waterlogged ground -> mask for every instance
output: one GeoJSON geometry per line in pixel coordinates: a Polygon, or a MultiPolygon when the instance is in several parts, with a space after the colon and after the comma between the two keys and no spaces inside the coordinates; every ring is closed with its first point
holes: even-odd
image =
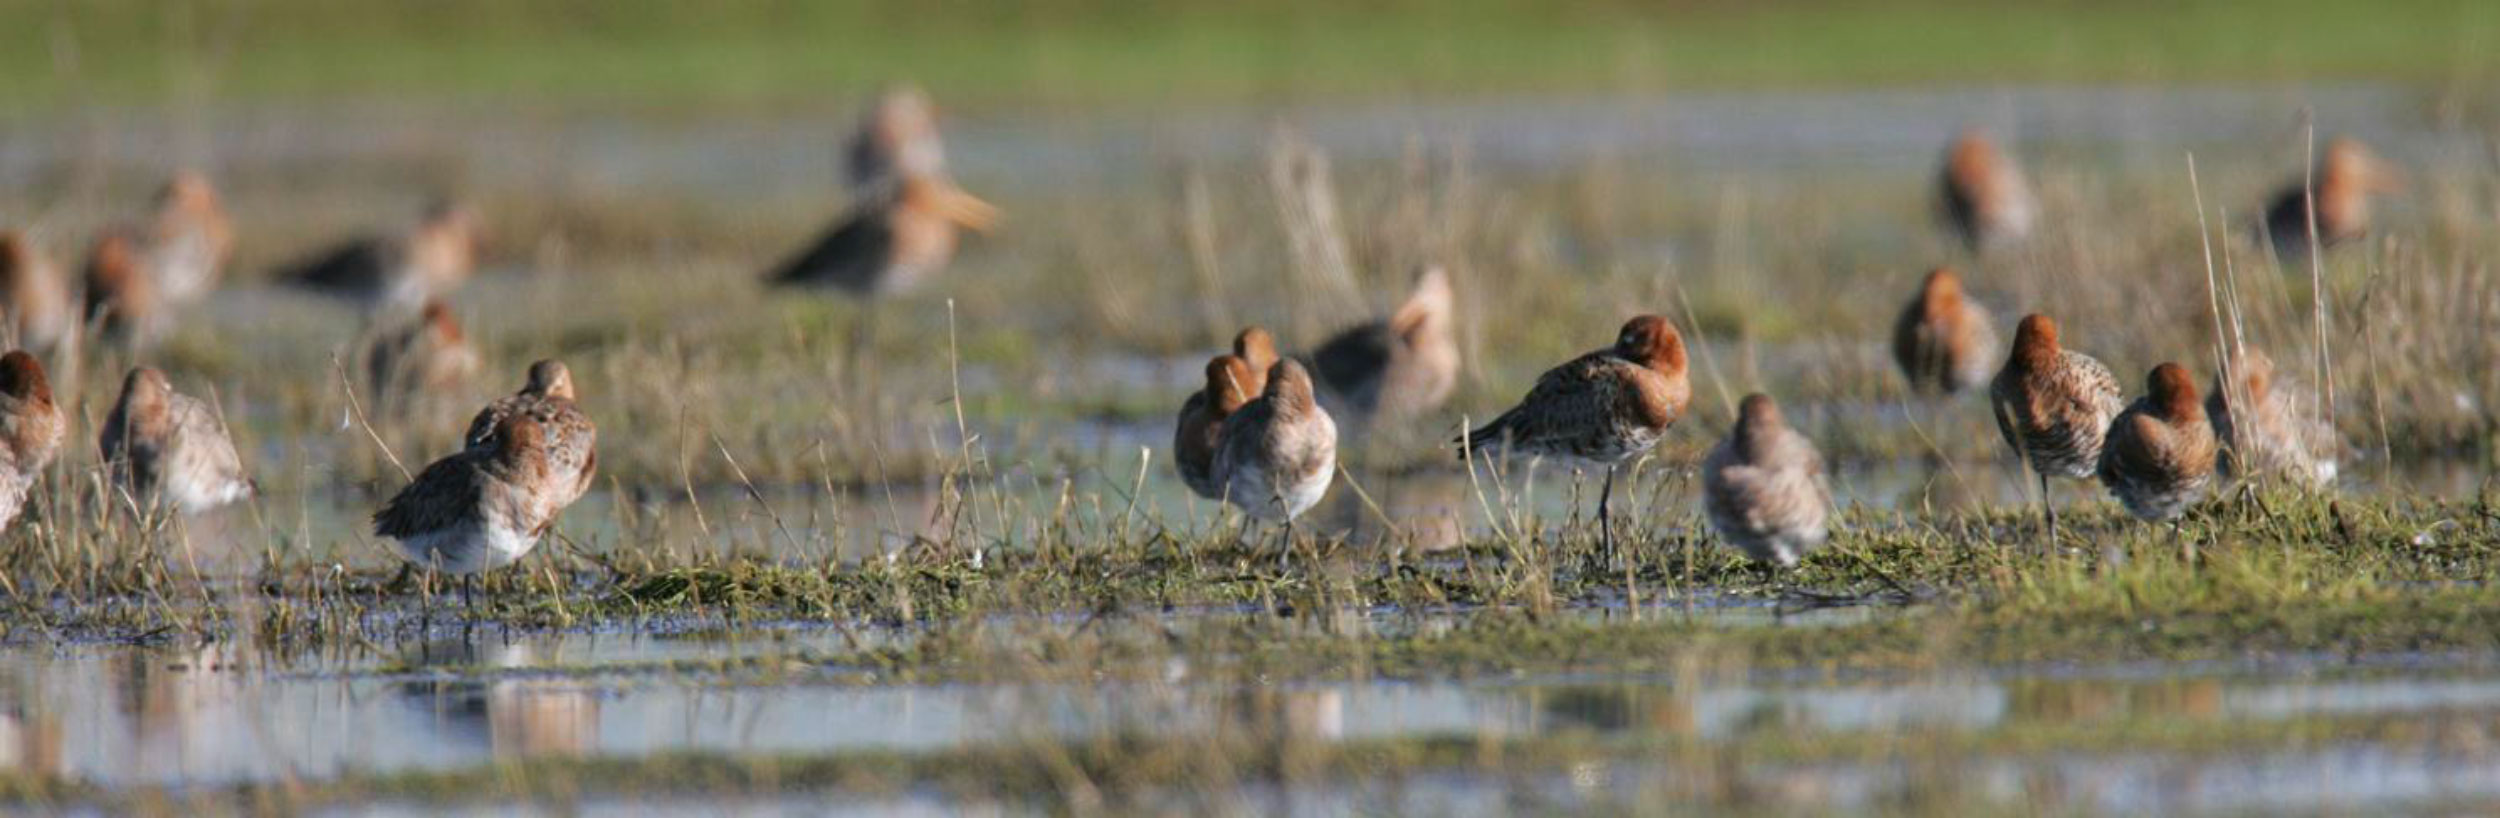
{"type": "MultiPolygon", "coordinates": [[[[2440,99],[2399,86],[1719,94],[1253,109],[962,114],[948,132],[959,175],[1011,214],[928,294],[886,307],[867,350],[849,348],[859,308],[762,292],[752,276],[837,208],[831,142],[848,109],[682,121],[651,115],[375,109],[111,113],[125,128],[25,122],[0,149],[0,188],[61,256],[178,157],[218,172],[245,228],[238,281],[186,322],[158,359],[227,412],[262,480],[251,506],[147,528],[95,509],[92,452],[69,456],[8,551],[0,647],[0,802],[24,811],[638,813],[657,807],[769,813],[1507,814],[1521,812],[2221,813],[2482,812],[2500,804],[2500,517],[2490,485],[2490,347],[2394,320],[2494,302],[2486,137],[2440,99]],[[1934,234],[1925,199],[1937,147],[1963,121],[2010,133],[2061,220],[2032,255],[1976,266],[1976,290],[1998,310],[2050,302],[2124,375],[2209,347],[2193,199],[2200,192],[2236,215],[2299,162],[2301,111],[2424,171],[2388,212],[2391,239],[2334,261],[2340,425],[2355,444],[2337,492],[2234,491],[2173,530],[2131,524],[2087,486],[2058,486],[2070,538],[2051,548],[1977,401],[1913,401],[1898,388],[1880,338],[1910,281],[1953,251],[1934,234]],[[1295,551],[1182,491],[1169,472],[1169,413],[1230,325],[1258,320],[1301,343],[1387,303],[1413,261],[1454,255],[1464,270],[1469,369],[1450,412],[1350,442],[1340,484],[1295,551]],[[362,520],[485,399],[511,389],[530,358],[568,359],[602,428],[602,480],[536,556],[473,591],[402,576],[362,520]],[[493,213],[488,269],[454,304],[488,355],[490,378],[413,411],[357,420],[335,373],[359,327],[344,309],[269,289],[255,274],[344,231],[393,224],[443,186],[493,213]],[[1602,342],[1633,302],[1687,326],[1695,351],[1695,412],[1615,498],[1631,553],[1602,554],[1588,518],[1598,477],[1529,466],[1465,471],[1434,442],[1520,393],[1539,368],[1602,342]],[[1696,515],[1692,466],[1725,427],[1734,396],[1768,389],[1831,457],[1843,533],[1796,574],[1768,577],[1717,549],[1696,515]],[[1332,153],[1363,299],[1295,293],[1262,156],[1280,125],[1332,153]]],[[[2308,283],[2242,254],[2249,328],[2285,362],[2309,355],[2308,283]]],[[[120,359],[55,368],[90,438],[120,359]]]]}

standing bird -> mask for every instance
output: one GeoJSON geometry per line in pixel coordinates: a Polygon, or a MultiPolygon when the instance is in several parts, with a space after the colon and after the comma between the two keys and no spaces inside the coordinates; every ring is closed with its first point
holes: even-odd
{"type": "Polygon", "coordinates": [[[1222,482],[1213,465],[1224,419],[1264,393],[1267,370],[1278,361],[1272,337],[1265,329],[1255,326],[1244,329],[1235,338],[1231,353],[1211,360],[1206,369],[1206,385],[1186,399],[1175,424],[1175,465],[1185,484],[1204,498],[1222,500],[1222,482]]]}
{"type": "Polygon", "coordinates": [[[1966,297],[1958,273],[1951,267],[1938,267],[1927,275],[1918,295],[1909,302],[1897,320],[1893,338],[1893,354],[1914,392],[1953,396],[1967,388],[1985,383],[1994,371],[1989,355],[1999,344],[1992,318],[1984,308],[1966,297]]]}
{"type": "Polygon", "coordinates": [[[850,140],[845,157],[846,179],[855,196],[906,177],[942,177],[946,171],[944,150],[936,122],[934,107],[922,90],[906,85],[888,89],[863,116],[858,129],[850,140]]]}
{"type": "Polygon", "coordinates": [[[91,249],[84,271],[84,317],[89,324],[98,328],[104,337],[126,347],[142,349],[157,340],[168,327],[154,283],[144,268],[139,246],[129,233],[115,230],[100,235],[91,249]]]}
{"type": "Polygon", "coordinates": [[[1728,543],[1755,561],[1782,568],[1791,567],[1825,542],[1831,501],[1823,460],[1810,440],[1786,425],[1777,406],[1769,396],[1755,393],[1744,398],[1732,435],[1711,452],[1703,464],[1705,510],[1712,525],[1728,543]]]}
{"type": "Polygon", "coordinates": [[[2039,207],[2022,172],[1979,128],[1966,130],[1949,146],[1940,178],[1940,205],[1944,218],[1973,254],[2011,244],[2030,236],[2039,207]]]}
{"type": "Polygon", "coordinates": [[[1198,496],[1218,500],[1224,499],[1222,482],[1215,468],[1216,454],[1226,420],[1262,393],[1252,387],[1264,386],[1241,356],[1226,354],[1213,359],[1207,364],[1205,386],[1186,400],[1177,418],[1174,444],[1175,466],[1184,483],[1198,496]]]}
{"type": "Polygon", "coordinates": [[[474,417],[464,437],[464,449],[494,449],[509,417],[524,416],[536,423],[556,478],[564,489],[562,504],[568,505],[588,491],[596,471],[596,426],[578,406],[576,390],[568,368],[558,360],[546,359],[531,364],[526,385],[517,393],[491,402],[474,417]]]}
{"type": "Polygon", "coordinates": [[[161,297],[170,305],[181,306],[198,302],[215,286],[233,249],[233,229],[214,188],[205,175],[188,171],[176,174],[157,195],[155,215],[146,232],[145,265],[161,297]]]}
{"type": "Polygon", "coordinates": [[[1609,508],[1616,468],[1652,449],[1684,412],[1690,398],[1686,352],[1680,333],[1662,316],[1644,315],[1626,322],[1613,346],[1582,355],[1546,372],[1519,404],[1454,442],[1478,451],[1566,459],[1606,469],[1598,512],[1603,546],[1613,552],[1609,508]]]}
{"type": "Polygon", "coordinates": [[[1291,546],[1291,521],[1319,502],[1331,484],[1336,464],[1337,429],[1330,415],[1317,404],[1313,381],[1301,363],[1288,359],[1273,364],[1260,397],[1244,406],[1223,423],[1214,462],[1221,497],[1253,518],[1285,522],[1286,545],[1291,546]]]}
{"type": "Polygon", "coordinates": [[[0,300],[0,313],[6,320],[5,335],[21,346],[37,349],[50,349],[70,330],[74,313],[61,271],[53,261],[40,252],[17,230],[0,231],[0,300]]]}
{"type": "Polygon", "coordinates": [[[164,372],[145,366],[132,369],[126,378],[118,401],[107,417],[99,443],[112,483],[142,505],[163,501],[186,513],[200,513],[247,497],[254,492],[225,426],[208,404],[173,390],[164,372]]]}
{"type": "Polygon", "coordinates": [[[409,398],[451,390],[475,377],[482,366],[482,358],[446,305],[438,299],[428,301],[417,319],[386,329],[374,339],[367,355],[367,370],[375,404],[386,409],[406,404],[409,398]]]}
{"type": "Polygon", "coordinates": [[[854,297],[869,298],[906,292],[948,264],[957,246],[959,227],[987,232],[999,218],[997,209],[938,176],[907,176],[890,190],[862,203],[814,245],[775,268],[767,278],[773,284],[832,288],[854,297]]]}
{"type": "Polygon", "coordinates": [[[464,598],[475,574],[512,563],[530,551],[566,507],[579,498],[586,475],[576,474],[568,458],[589,453],[567,451],[577,443],[561,430],[551,430],[527,412],[498,416],[488,434],[489,445],[468,447],[434,461],[372,516],[375,534],[396,540],[404,557],[416,567],[462,575],[464,598]]]}
{"type": "Polygon", "coordinates": [[[2217,374],[2205,408],[2224,449],[2217,470],[2226,478],[2245,478],[2260,474],[2279,474],[2311,487],[2332,486],[2339,472],[2338,459],[2343,449],[2342,437],[2317,412],[2313,394],[2299,383],[2276,377],[2273,361],[2257,349],[2244,349],[2229,373],[2239,382],[2236,391],[2217,374]]]}
{"type": "MultiPolygon", "coordinates": [[[[2399,192],[2405,188],[2402,176],[2353,138],[2340,138],[2332,140],[2314,175],[2318,247],[2325,249],[2363,237],[2370,227],[2370,199],[2373,195],[2399,192]]],[[[2274,195],[2268,204],[2262,228],[2279,256],[2305,257],[2310,247],[2309,235],[2310,191],[2303,186],[2311,180],[2295,179],[2274,195]]]]}
{"type": "Polygon", "coordinates": [[[476,249],[474,220],[468,209],[446,201],[431,205],[419,222],[400,235],[359,237],[324,251],[278,273],[278,280],[289,286],[350,301],[371,312],[413,312],[428,300],[444,296],[466,281],[474,272],[476,249]]]}
{"type": "Polygon", "coordinates": [[[1456,386],[1461,354],[1452,331],[1455,311],[1454,295],[1447,272],[1436,264],[1420,270],[1409,299],[1387,318],[1347,329],[1320,346],[1311,359],[1321,383],[1352,424],[1366,428],[1374,418],[1407,419],[1433,411],[1446,402],[1456,386]]]}
{"type": "Polygon", "coordinates": [[[66,432],[66,422],[55,401],[45,370],[33,355],[19,349],[0,357],[0,459],[0,507],[0,531],[4,531],[23,509],[36,479],[55,457],[66,432]]]}
{"type": "Polygon", "coordinates": [[[2099,465],[2109,423],[2125,406],[2118,382],[2107,366],[2085,354],[2061,349],[2056,322],[2044,315],[2032,313],[2021,320],[2008,359],[1991,384],[1991,404],[2002,436],[2019,458],[2038,475],[2052,543],[2056,538],[2056,515],[2049,496],[2049,477],[2091,478],[2099,465]]]}
{"type": "Polygon", "coordinates": [[[2213,480],[2219,447],[2188,370],[2175,363],[2162,363],[2148,374],[2149,394],[2130,405],[2110,425],[2097,467],[2098,478],[2133,516],[2149,521],[2173,520],[2204,497],[2213,480]]]}

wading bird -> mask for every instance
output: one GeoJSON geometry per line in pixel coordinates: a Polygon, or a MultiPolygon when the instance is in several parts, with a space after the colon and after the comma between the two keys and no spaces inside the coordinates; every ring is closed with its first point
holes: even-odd
{"type": "Polygon", "coordinates": [[[2091,356],[2060,348],[2058,325],[2045,315],[2031,314],[2021,320],[2009,356],[1991,385],[1991,402],[2000,432],[2020,460],[2037,474],[2051,542],[2056,540],[2056,514],[2049,493],[2050,476],[2090,479],[2095,474],[2110,421],[2125,407],[2118,381],[2107,367],[2091,356]]]}
{"type": "Polygon", "coordinates": [[[573,473],[561,448],[568,445],[528,413],[502,415],[487,434],[488,444],[468,447],[433,462],[373,516],[375,534],[396,540],[403,556],[414,566],[462,576],[464,602],[474,575],[518,561],[551,528],[561,511],[580,496],[581,477],[573,473]]]}
{"type": "Polygon", "coordinates": [[[2338,460],[2344,448],[2340,434],[2318,414],[2314,394],[2300,383],[2276,376],[2273,362],[2259,350],[2244,348],[2229,373],[2238,383],[2236,391],[2217,374],[2205,408],[2223,448],[2218,473],[2227,478],[2244,479],[2262,474],[2275,474],[2312,487],[2332,486],[2339,472],[2338,460]]]}
{"type": "Polygon", "coordinates": [[[349,301],[372,313],[412,313],[426,301],[447,295],[473,275],[477,241],[473,217],[466,208],[446,201],[430,205],[418,222],[399,235],[359,237],[337,245],[282,271],[277,277],[284,285],[349,301]]]}
{"type": "Polygon", "coordinates": [[[21,347],[49,350],[70,330],[74,313],[67,287],[59,267],[16,230],[0,231],[0,297],[5,299],[0,315],[7,322],[0,332],[21,347]]]}
{"type": "Polygon", "coordinates": [[[2213,481],[2219,446],[2188,370],[2175,363],[2162,363],[2148,374],[2149,393],[2128,406],[2110,425],[2097,467],[2098,478],[2132,515],[2147,521],[2172,521],[2205,496],[2213,481]]]}
{"type": "Polygon", "coordinates": [[[1895,358],[1914,393],[1952,395],[1987,382],[1995,370],[1991,358],[1999,343],[1992,317],[1985,309],[1965,296],[1959,275],[1950,266],[1933,269],[1897,320],[1892,342],[1895,358]]]}
{"type": "Polygon", "coordinates": [[[56,404],[45,370],[33,355],[19,349],[0,357],[0,456],[6,459],[0,462],[0,531],[4,531],[22,510],[39,475],[56,456],[66,432],[66,421],[56,404]]]}
{"type": "Polygon", "coordinates": [[[184,513],[198,513],[246,498],[254,491],[226,428],[211,406],[193,397],[175,392],[163,371],[144,366],[132,369],[126,377],[118,400],[105,421],[99,444],[112,484],[134,502],[144,506],[162,502],[184,513]]]}
{"type": "Polygon", "coordinates": [[[2279,256],[2304,258],[2311,247],[2309,222],[2311,191],[2303,186],[2313,181],[2318,245],[2323,250],[2366,236],[2371,223],[2371,196],[2404,190],[2402,175],[2352,138],[2339,138],[2331,141],[2324,157],[2317,164],[2313,180],[2294,179],[2270,199],[2261,228],[2279,256]]]}
{"type": "Polygon", "coordinates": [[[1433,411],[1446,402],[1456,386],[1461,356],[1453,331],[1456,304],[1449,276],[1441,266],[1431,265],[1420,271],[1408,299],[1387,318],[1346,329],[1319,347],[1311,356],[1314,372],[1343,419],[1357,428],[1367,428],[1374,419],[1405,420],[1433,411]]]}
{"type": "Polygon", "coordinates": [[[1823,461],[1812,442],[1786,424],[1775,402],[1765,394],[1747,395],[1731,435],[1708,455],[1703,466],[1705,512],[1711,523],[1725,541],[1759,563],[1782,568],[1791,567],[1825,542],[1831,502],[1823,461]]]}
{"type": "Polygon", "coordinates": [[[1606,470],[1598,511],[1603,548],[1614,553],[1609,510],[1612,486],[1618,467],[1651,450],[1684,412],[1690,397],[1685,346],[1680,335],[1664,317],[1645,315],[1626,322],[1613,346],[1583,355],[1546,372],[1516,406],[1457,440],[1465,457],[1473,451],[1562,459],[1606,470]]]}
{"type": "Polygon", "coordinates": [[[775,268],[767,280],[778,285],[830,288],[855,297],[870,298],[907,292],[949,263],[957,247],[960,227],[985,232],[997,222],[998,210],[939,176],[904,177],[894,188],[862,203],[814,245],[775,268]]]}
{"type": "Polygon", "coordinates": [[[1217,449],[1226,420],[1262,393],[1253,387],[1263,387],[1263,380],[1253,375],[1250,366],[1239,355],[1227,354],[1212,359],[1205,369],[1205,386],[1186,400],[1176,420],[1174,449],[1176,469],[1187,486],[1197,495],[1210,499],[1223,500],[1222,483],[1214,465],[1217,449]]]}
{"type": "Polygon", "coordinates": [[[387,410],[404,405],[417,396],[447,392],[472,379],[483,366],[482,357],[469,341],[446,304],[439,299],[428,301],[417,318],[383,330],[374,339],[367,355],[367,372],[375,404],[387,410]]]}
{"type": "Polygon", "coordinates": [[[473,575],[511,563],[527,553],[555,521],[559,513],[586,493],[596,471],[596,426],[575,403],[576,394],[568,368],[554,359],[534,362],[523,390],[490,403],[472,420],[461,449],[430,464],[373,516],[376,534],[396,540],[404,557],[416,567],[462,575],[465,596],[473,575]]]}
{"type": "Polygon", "coordinates": [[[152,345],[166,330],[166,321],[151,278],[144,270],[136,241],[123,231],[108,231],[95,240],[83,272],[85,321],[99,331],[102,337],[126,348],[138,349],[152,345]]]}
{"type": "Polygon", "coordinates": [[[1317,404],[1313,381],[1301,363],[1288,359],[1273,364],[1261,395],[1230,416],[1223,424],[1213,466],[1220,482],[1219,495],[1254,519],[1284,522],[1286,547],[1292,546],[1292,520],[1318,503],[1332,483],[1336,462],[1337,428],[1327,411],[1317,404]]]}
{"type": "Polygon", "coordinates": [[[183,306],[199,302],[215,287],[232,252],[233,229],[214,188],[205,175],[188,171],[176,174],[156,196],[156,212],[145,233],[144,264],[162,299],[171,306],[183,306]]]}
{"type": "Polygon", "coordinates": [[[1940,178],[1940,208],[1946,222],[1973,254],[2012,244],[2030,236],[2039,209],[2022,171],[1978,128],[1966,129],[1948,148],[1940,178]]]}
{"type": "Polygon", "coordinates": [[[1186,399],[1177,419],[1175,434],[1175,465],[1185,484],[1202,497],[1221,501],[1222,477],[1215,471],[1214,459],[1224,419],[1264,393],[1267,373],[1279,359],[1272,335],[1262,327],[1254,326],[1242,330],[1234,339],[1231,354],[1211,359],[1206,370],[1206,385],[1186,399]]]}

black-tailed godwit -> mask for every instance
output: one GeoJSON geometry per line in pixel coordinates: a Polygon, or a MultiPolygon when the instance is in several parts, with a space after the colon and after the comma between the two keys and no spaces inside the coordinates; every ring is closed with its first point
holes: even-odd
{"type": "Polygon", "coordinates": [[[1826,541],[1831,500],[1823,461],[1812,442],[1786,424],[1776,404],[1767,395],[1753,394],[1741,401],[1739,417],[1729,437],[1710,453],[1703,464],[1704,505],[1709,521],[1725,541],[1758,562],[1783,568],[1792,566],[1826,541]]]}
{"type": "Polygon", "coordinates": [[[151,367],[136,367],[127,374],[119,399],[107,418],[100,437],[102,455],[113,484],[135,502],[145,505],[161,501],[187,514],[202,512],[249,497],[254,490],[222,420],[208,403],[175,391],[164,373],[151,367]]]}
{"type": "Polygon", "coordinates": [[[1562,459],[1604,468],[1606,474],[1598,511],[1603,545],[1611,554],[1614,549],[1609,511],[1612,486],[1618,467],[1651,450],[1683,414],[1691,396],[1684,339],[1665,318],[1647,314],[1627,321],[1613,345],[1578,357],[1544,373],[1526,396],[1514,407],[1454,442],[1486,453],[1562,459]]]}
{"type": "Polygon", "coordinates": [[[2088,479],[2096,473],[2108,424],[2126,405],[2117,379],[2105,365],[2088,355],[2061,348],[2057,323],[2045,315],[2031,314],[2020,321],[2009,357],[1991,384],[1991,404],[2000,432],[2020,460],[2038,475],[2052,543],[2056,536],[2056,514],[2048,491],[2051,476],[2088,479]]]}
{"type": "Polygon", "coordinates": [[[2100,480],[2132,515],[2148,521],[2172,521],[2206,495],[2213,481],[2220,446],[2188,371],[2177,363],[2162,363],[2148,374],[2149,394],[2135,401],[2111,422],[2096,470],[2100,480]]]}

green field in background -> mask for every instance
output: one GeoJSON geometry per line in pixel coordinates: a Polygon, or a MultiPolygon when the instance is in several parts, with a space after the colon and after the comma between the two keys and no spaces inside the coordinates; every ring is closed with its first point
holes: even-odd
{"type": "Polygon", "coordinates": [[[1637,91],[1666,88],[2085,81],[2148,83],[2389,79],[2469,88],[2500,71],[2500,3],[2473,0],[2015,3],[1914,0],[1907,2],[1447,2],[1294,0],[1119,3],[1094,1],[859,3],[776,0],[458,0],[387,2],[379,0],[19,1],[0,35],[0,111],[30,113],[83,102],[142,105],[191,100],[324,101],[378,97],[484,103],[769,107],[848,104],[864,89],[894,78],[915,78],[957,105],[1144,104],[1553,91],[1637,91]]]}

